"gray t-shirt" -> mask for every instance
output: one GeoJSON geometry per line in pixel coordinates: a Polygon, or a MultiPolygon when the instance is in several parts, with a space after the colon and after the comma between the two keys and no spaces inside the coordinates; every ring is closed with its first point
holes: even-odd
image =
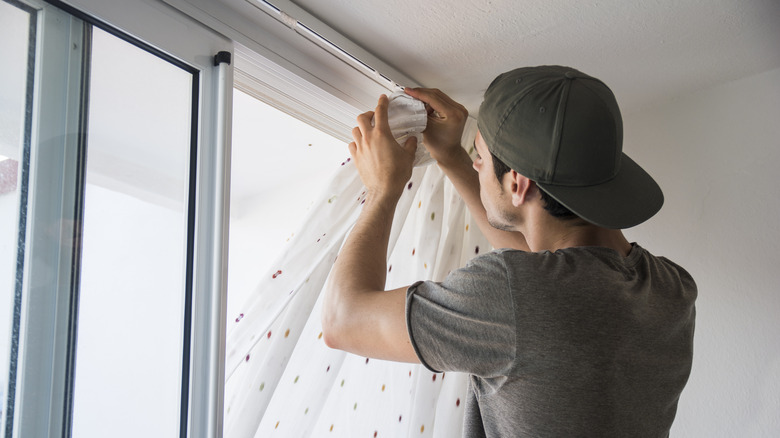
{"type": "Polygon", "coordinates": [[[408,333],[421,362],[433,372],[452,371],[470,373],[469,396],[465,406],[464,437],[666,437],[675,416],[679,396],[690,375],[697,287],[685,269],[634,244],[631,253],[625,258],[615,251],[598,247],[579,247],[535,253],[502,249],[474,258],[465,267],[450,274],[443,282],[418,282],[408,288],[406,308],[408,333]]]}

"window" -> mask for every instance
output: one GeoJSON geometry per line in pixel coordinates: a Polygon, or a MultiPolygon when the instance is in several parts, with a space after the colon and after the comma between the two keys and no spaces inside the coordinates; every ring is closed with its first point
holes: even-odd
{"type": "Polygon", "coordinates": [[[221,411],[220,337],[224,326],[219,303],[224,293],[222,243],[225,181],[219,176],[226,172],[223,157],[229,140],[224,109],[229,99],[232,70],[223,62],[215,64],[215,53],[230,49],[230,43],[179,14],[160,14],[152,2],[78,2],[80,10],[53,0],[1,0],[0,5],[0,52],[7,63],[0,88],[0,282],[0,398],[4,437],[25,436],[199,436],[216,435],[221,411]],[[171,41],[170,34],[187,30],[187,41],[171,41]],[[90,12],[112,19],[112,26],[93,18],[90,12]],[[144,43],[113,26],[144,36],[144,43]]]}
{"type": "Polygon", "coordinates": [[[15,332],[20,315],[14,312],[16,300],[21,296],[21,276],[24,259],[24,246],[16,243],[25,239],[27,177],[29,158],[31,93],[35,56],[36,16],[31,9],[23,4],[0,2],[0,58],[5,60],[3,79],[0,83],[0,415],[0,433],[5,430],[6,413],[13,407],[13,392],[9,392],[9,372],[16,373],[10,362],[15,362],[18,351],[18,338],[15,332]]]}
{"type": "Polygon", "coordinates": [[[179,430],[184,353],[186,304],[188,199],[193,90],[194,75],[100,29],[94,29],[92,39],[89,97],[86,176],[75,376],[73,434],[77,436],[175,436],[179,430]],[[126,421],[137,417],[144,421],[126,421]]]}
{"type": "Polygon", "coordinates": [[[270,269],[271,263],[285,248],[293,233],[302,225],[309,208],[349,153],[345,143],[241,91],[234,90],[233,131],[231,190],[230,254],[227,316],[238,315],[237,310],[257,285],[260,273],[270,269]]]}

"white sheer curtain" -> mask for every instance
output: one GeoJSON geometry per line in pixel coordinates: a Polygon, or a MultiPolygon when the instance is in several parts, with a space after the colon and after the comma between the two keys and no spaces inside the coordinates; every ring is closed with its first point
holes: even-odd
{"type": "MultiPolygon", "coordinates": [[[[320,320],[320,293],[344,239],[357,219],[365,194],[354,164],[347,160],[310,211],[309,215],[270,270],[264,274],[254,292],[236,315],[229,315],[226,360],[225,436],[229,438],[334,436],[349,437],[453,437],[461,435],[467,376],[455,373],[434,374],[422,366],[369,359],[327,348],[322,340],[320,320]]],[[[416,167],[397,208],[389,247],[387,288],[406,286],[417,280],[441,280],[451,271],[462,266],[472,257],[492,249],[471,219],[462,201],[437,165],[416,167]]],[[[476,130],[475,122],[470,119],[463,137],[465,147],[470,150],[476,130]]]]}

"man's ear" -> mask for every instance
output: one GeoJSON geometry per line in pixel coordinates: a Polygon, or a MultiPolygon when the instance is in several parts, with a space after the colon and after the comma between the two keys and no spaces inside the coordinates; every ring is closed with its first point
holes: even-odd
{"type": "Polygon", "coordinates": [[[510,179],[509,184],[510,193],[512,197],[512,202],[515,207],[518,207],[531,199],[530,194],[535,190],[535,182],[511,169],[508,175],[510,179]]]}

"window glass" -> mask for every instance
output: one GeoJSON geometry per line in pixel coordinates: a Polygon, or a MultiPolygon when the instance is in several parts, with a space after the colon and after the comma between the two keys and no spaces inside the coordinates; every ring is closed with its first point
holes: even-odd
{"type": "Polygon", "coordinates": [[[191,74],[155,56],[96,28],[92,43],[84,223],[74,398],[73,436],[109,436],[113,437],[178,436],[180,418],[187,239],[187,210],[193,78],[191,74]]]}
{"type": "Polygon", "coordinates": [[[0,57],[3,61],[3,74],[0,83],[0,412],[1,416],[0,425],[4,424],[7,410],[9,363],[11,359],[11,342],[15,293],[21,285],[17,285],[17,262],[19,258],[19,222],[24,213],[21,209],[22,173],[21,165],[28,165],[24,161],[25,140],[29,133],[25,125],[27,112],[28,76],[33,74],[33,66],[28,64],[28,59],[33,59],[29,53],[35,49],[29,45],[29,36],[31,32],[31,14],[11,4],[0,1],[0,57]]]}

